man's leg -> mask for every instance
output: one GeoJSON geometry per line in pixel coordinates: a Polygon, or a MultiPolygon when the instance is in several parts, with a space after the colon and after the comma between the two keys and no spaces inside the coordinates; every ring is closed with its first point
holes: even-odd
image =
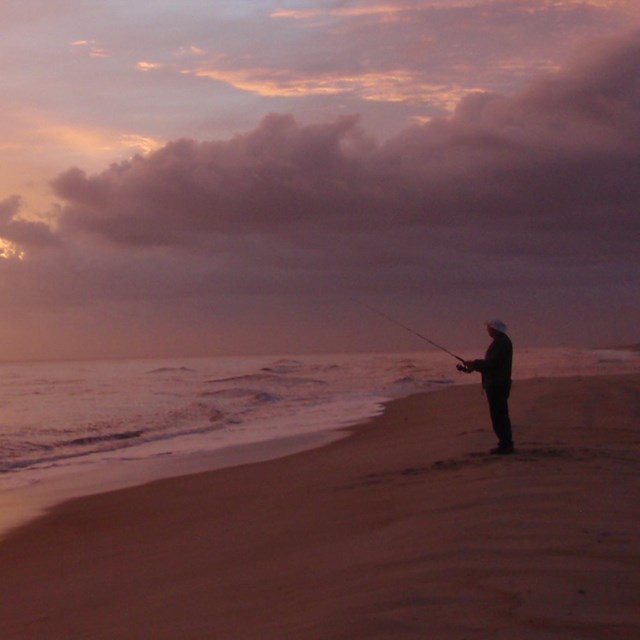
{"type": "Polygon", "coordinates": [[[492,385],[486,389],[493,429],[498,439],[500,448],[508,449],[513,447],[512,432],[508,406],[508,399],[510,391],[510,383],[503,385],[492,385]]]}

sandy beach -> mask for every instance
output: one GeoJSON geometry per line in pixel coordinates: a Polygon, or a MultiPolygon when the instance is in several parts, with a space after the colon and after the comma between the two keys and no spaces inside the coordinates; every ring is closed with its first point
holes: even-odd
{"type": "Polygon", "coordinates": [[[0,638],[50,640],[92,639],[251,640],[287,639],[332,640],[420,638],[456,640],[625,639],[640,637],[640,375],[516,381],[510,403],[517,451],[513,456],[490,456],[487,452],[495,443],[484,398],[477,385],[450,388],[389,403],[384,415],[328,446],[275,460],[165,480],[66,502],[0,542],[0,570],[3,585],[0,603],[0,638]]]}

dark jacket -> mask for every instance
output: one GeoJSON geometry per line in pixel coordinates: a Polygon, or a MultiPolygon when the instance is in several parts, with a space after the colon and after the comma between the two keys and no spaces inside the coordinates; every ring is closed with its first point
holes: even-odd
{"type": "Polygon", "coordinates": [[[499,333],[494,339],[488,348],[484,359],[474,360],[472,364],[474,370],[481,372],[482,376],[482,385],[485,387],[507,383],[511,382],[513,349],[511,341],[507,335],[503,333],[499,333]]]}

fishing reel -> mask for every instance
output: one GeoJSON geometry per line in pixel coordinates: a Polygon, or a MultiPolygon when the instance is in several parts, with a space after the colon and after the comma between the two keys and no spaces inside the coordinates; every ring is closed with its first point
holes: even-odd
{"type": "Polygon", "coordinates": [[[456,365],[456,369],[461,372],[468,373],[470,373],[474,370],[461,363],[456,365]]]}

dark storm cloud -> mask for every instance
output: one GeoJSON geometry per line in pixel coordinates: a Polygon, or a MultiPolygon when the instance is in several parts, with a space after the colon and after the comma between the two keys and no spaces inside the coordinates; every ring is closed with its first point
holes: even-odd
{"type": "Polygon", "coordinates": [[[21,204],[21,198],[18,196],[12,196],[0,202],[0,238],[4,239],[22,246],[29,247],[40,247],[57,244],[57,239],[48,226],[44,223],[24,220],[17,217],[20,212],[21,204]]]}
{"type": "MultiPolygon", "coordinates": [[[[587,266],[599,260],[634,256],[640,188],[640,37],[636,34],[603,43],[576,58],[569,68],[543,77],[513,97],[479,93],[462,100],[453,116],[410,128],[383,144],[377,144],[362,130],[356,117],[344,117],[327,124],[302,125],[289,115],[267,116],[255,130],[227,141],[205,142],[178,139],[153,154],[117,164],[94,176],[74,168],[59,176],[53,186],[65,205],[59,222],[62,235],[82,234],[128,248],[172,247],[184,251],[211,251],[236,263],[264,268],[297,268],[334,274],[338,269],[419,272],[438,272],[447,277],[443,246],[466,250],[476,261],[513,261],[529,274],[536,264],[523,261],[552,257],[559,262],[581,259],[587,266]]],[[[466,275],[470,280],[487,274],[477,269],[466,275]]]]}

